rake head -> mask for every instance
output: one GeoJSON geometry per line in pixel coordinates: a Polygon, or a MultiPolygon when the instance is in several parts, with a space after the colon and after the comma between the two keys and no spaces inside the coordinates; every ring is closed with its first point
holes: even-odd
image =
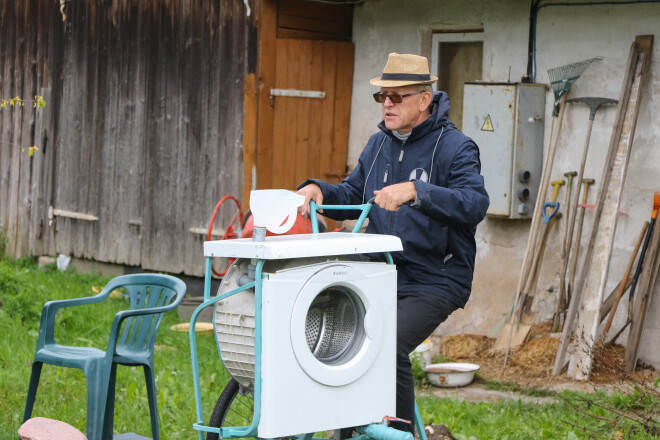
{"type": "Polygon", "coordinates": [[[548,74],[555,98],[555,104],[557,104],[561,97],[568,93],[571,87],[591,63],[602,59],[604,57],[595,57],[593,58],[554,68],[548,69],[548,74]]]}

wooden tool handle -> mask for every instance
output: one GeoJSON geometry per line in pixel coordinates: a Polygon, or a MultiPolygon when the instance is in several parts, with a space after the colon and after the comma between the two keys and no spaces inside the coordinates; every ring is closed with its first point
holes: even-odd
{"type": "Polygon", "coordinates": [[[645,221],[630,258],[621,282],[620,283],[618,292],[613,304],[607,321],[603,331],[603,338],[606,336],[611,326],[619,302],[625,290],[630,274],[633,265],[642,242],[646,234],[647,229],[649,225],[649,221],[645,221]]]}
{"type": "Polygon", "coordinates": [[[551,200],[552,202],[556,202],[559,191],[561,187],[565,184],[565,180],[555,180],[557,181],[552,181],[551,184],[553,187],[553,192],[551,200]]]}

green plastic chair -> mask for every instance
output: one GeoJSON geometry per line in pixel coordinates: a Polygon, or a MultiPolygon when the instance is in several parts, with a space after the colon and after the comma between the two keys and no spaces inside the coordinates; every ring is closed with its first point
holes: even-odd
{"type": "Polygon", "coordinates": [[[48,302],[43,307],[35,357],[33,363],[23,422],[30,420],[43,363],[82,369],[87,381],[87,408],[86,435],[89,440],[113,439],[113,428],[116,369],[117,365],[143,365],[150,411],[153,440],[159,440],[159,435],[153,357],[153,353],[157,330],[165,312],[175,309],[185,294],[186,284],[179,279],[168,275],[154,274],[136,274],[117,277],[110,281],[97,296],[48,302]],[[106,351],[95,348],[57,345],[54,338],[55,313],[62,308],[97,303],[106,299],[112,291],[122,287],[128,291],[130,309],[120,311],[115,315],[106,351]]]}

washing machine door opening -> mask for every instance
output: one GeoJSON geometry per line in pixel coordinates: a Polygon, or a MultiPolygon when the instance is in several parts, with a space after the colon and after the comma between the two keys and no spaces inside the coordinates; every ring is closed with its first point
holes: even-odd
{"type": "Polygon", "coordinates": [[[331,286],[321,291],[313,300],[308,310],[305,322],[305,338],[309,349],[316,359],[326,365],[341,365],[353,358],[363,344],[365,336],[364,325],[365,307],[357,293],[345,286],[331,286]]]}

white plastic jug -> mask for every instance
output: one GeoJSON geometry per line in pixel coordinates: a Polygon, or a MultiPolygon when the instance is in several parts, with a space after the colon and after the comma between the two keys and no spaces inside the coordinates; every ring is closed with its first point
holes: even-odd
{"type": "Polygon", "coordinates": [[[276,234],[283,234],[290,230],[297,218],[297,209],[305,202],[305,197],[290,191],[281,189],[272,189],[268,190],[255,190],[251,191],[250,200],[250,208],[254,217],[254,228],[265,228],[269,231],[276,234]]]}

